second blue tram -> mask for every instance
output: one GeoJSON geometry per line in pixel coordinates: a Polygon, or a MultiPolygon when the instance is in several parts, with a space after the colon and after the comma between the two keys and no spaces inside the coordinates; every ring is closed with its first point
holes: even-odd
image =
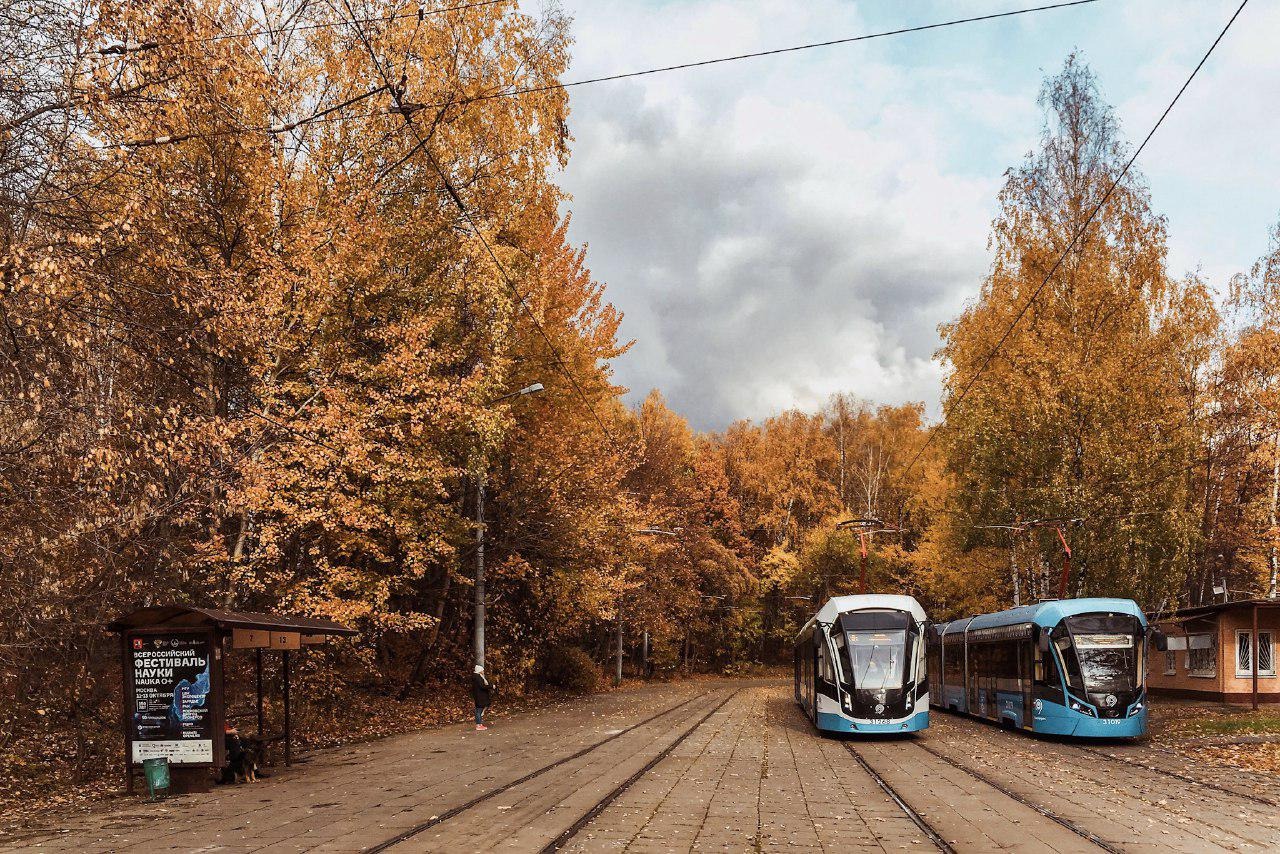
{"type": "Polygon", "coordinates": [[[928,641],[932,705],[1038,733],[1086,737],[1136,737],[1145,734],[1148,714],[1145,681],[1148,624],[1141,609],[1130,599],[1084,598],[1045,602],[931,626],[928,641]]]}
{"type": "Polygon", "coordinates": [[[914,732],[928,727],[929,704],[928,683],[925,673],[925,613],[913,597],[897,595],[858,595],[835,597],[827,601],[799,632],[794,649],[795,700],[820,731],[850,733],[914,732]]]}

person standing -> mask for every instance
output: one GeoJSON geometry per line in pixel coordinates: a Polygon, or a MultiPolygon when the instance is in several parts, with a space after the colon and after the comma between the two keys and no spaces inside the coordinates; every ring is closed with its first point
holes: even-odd
{"type": "Polygon", "coordinates": [[[477,731],[483,731],[487,729],[483,722],[483,716],[491,701],[491,684],[485,675],[483,666],[478,664],[474,668],[472,684],[473,696],[475,707],[475,722],[477,731]]]}

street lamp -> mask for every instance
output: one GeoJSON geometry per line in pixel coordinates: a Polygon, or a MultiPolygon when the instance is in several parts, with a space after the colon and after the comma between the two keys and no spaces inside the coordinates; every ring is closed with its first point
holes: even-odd
{"type": "MultiPolygon", "coordinates": [[[[474,596],[474,648],[475,664],[483,668],[485,661],[485,555],[484,548],[485,526],[484,518],[485,494],[485,472],[487,465],[483,443],[482,442],[477,462],[476,483],[476,558],[474,596]]],[[[542,384],[536,382],[516,391],[491,400],[485,405],[492,405],[502,401],[539,392],[545,388],[542,384]]]]}

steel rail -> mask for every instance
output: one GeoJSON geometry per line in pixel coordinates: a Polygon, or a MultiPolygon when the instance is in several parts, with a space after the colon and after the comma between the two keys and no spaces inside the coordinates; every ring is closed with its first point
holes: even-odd
{"type": "Polygon", "coordinates": [[[709,711],[639,770],[630,776],[598,802],[572,825],[541,849],[540,854],[551,854],[558,851],[636,782],[667,757],[695,731],[738,694],[743,689],[737,689],[709,711]]]}
{"type": "Polygon", "coordinates": [[[1030,800],[987,776],[917,741],[916,746],[939,759],[1042,815],[1111,854],[1122,854],[1121,849],[1117,848],[1096,835],[1071,821],[1030,800]]]}
{"type": "Polygon", "coordinates": [[[451,808],[392,837],[363,850],[363,854],[377,854],[424,832],[513,788],[528,782],[571,761],[580,758],[637,729],[708,695],[709,691],[698,694],[615,733],[606,738],[539,768],[517,779],[490,790],[463,804],[451,808]]]}
{"type": "Polygon", "coordinates": [[[955,850],[951,846],[932,826],[901,797],[891,784],[884,779],[850,743],[845,742],[845,747],[863,769],[873,780],[897,805],[939,850],[947,854],[955,854],[955,850]]]}
{"type": "Polygon", "coordinates": [[[1078,750],[1084,753],[1170,777],[1265,806],[1276,808],[1280,806],[1280,801],[1232,789],[1223,785],[1178,772],[1104,752],[1103,749],[1065,743],[1060,745],[1078,750]]]}

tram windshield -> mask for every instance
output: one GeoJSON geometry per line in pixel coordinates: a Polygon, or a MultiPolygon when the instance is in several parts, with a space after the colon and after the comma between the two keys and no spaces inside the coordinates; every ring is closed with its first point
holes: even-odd
{"type": "Polygon", "coordinates": [[[850,631],[846,633],[848,650],[850,658],[852,683],[855,688],[869,690],[897,689],[902,687],[906,641],[906,630],[850,631]]]}
{"type": "Polygon", "coordinates": [[[1140,624],[1132,616],[1090,615],[1079,615],[1068,618],[1067,622],[1079,665],[1079,673],[1088,692],[1111,693],[1136,690],[1142,685],[1141,646],[1139,639],[1140,624]]]}

